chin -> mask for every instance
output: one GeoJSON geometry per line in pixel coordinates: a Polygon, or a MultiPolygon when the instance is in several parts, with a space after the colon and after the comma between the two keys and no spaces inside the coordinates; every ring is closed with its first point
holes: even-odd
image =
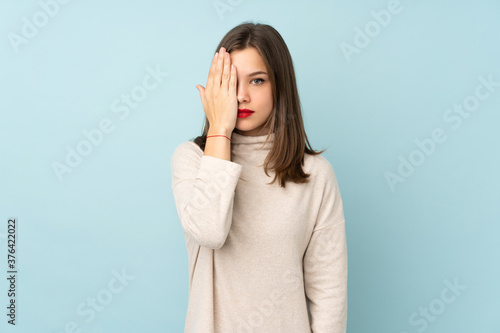
{"type": "Polygon", "coordinates": [[[247,124],[241,125],[243,124],[238,124],[238,120],[237,123],[235,127],[235,129],[237,129],[244,132],[250,131],[256,128],[256,126],[254,126],[251,124],[247,124]]]}

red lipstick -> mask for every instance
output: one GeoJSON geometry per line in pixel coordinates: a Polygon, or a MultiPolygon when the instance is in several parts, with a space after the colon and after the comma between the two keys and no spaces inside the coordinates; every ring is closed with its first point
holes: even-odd
{"type": "Polygon", "coordinates": [[[238,118],[244,118],[248,117],[254,113],[255,111],[247,109],[238,109],[238,118]]]}

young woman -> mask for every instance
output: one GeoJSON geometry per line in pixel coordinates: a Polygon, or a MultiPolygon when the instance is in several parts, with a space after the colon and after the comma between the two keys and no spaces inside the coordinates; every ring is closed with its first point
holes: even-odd
{"type": "Polygon", "coordinates": [[[212,62],[205,88],[197,84],[206,117],[203,134],[192,141],[183,142],[175,150],[171,158],[172,186],[176,207],[184,232],[189,264],[189,301],[184,332],[209,333],[268,332],[305,333],[346,333],[347,309],[347,250],[342,200],[333,167],[326,158],[310,148],[304,129],[291,55],[281,35],[269,25],[244,23],[229,31],[220,42],[212,62]]]}

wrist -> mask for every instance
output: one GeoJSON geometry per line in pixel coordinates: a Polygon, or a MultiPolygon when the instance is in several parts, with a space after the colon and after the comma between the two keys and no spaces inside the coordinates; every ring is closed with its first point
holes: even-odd
{"type": "Polygon", "coordinates": [[[208,131],[207,136],[214,135],[224,135],[230,138],[231,138],[232,130],[228,130],[224,128],[220,127],[216,127],[218,128],[210,128],[208,131]]]}

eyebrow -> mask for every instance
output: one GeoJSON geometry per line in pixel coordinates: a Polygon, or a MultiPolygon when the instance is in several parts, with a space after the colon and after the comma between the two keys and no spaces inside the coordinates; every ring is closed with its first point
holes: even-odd
{"type": "Polygon", "coordinates": [[[256,75],[263,74],[267,75],[267,73],[263,71],[258,71],[254,72],[248,75],[248,77],[254,76],[256,75]]]}

